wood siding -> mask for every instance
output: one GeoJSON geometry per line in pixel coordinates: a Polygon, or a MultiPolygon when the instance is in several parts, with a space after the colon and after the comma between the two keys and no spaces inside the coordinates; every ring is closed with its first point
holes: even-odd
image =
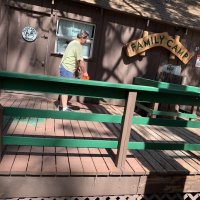
{"type": "MultiPolygon", "coordinates": [[[[146,19],[93,6],[69,1],[55,1],[53,5],[51,1],[29,1],[29,4],[24,1],[5,1],[1,0],[1,20],[0,41],[1,54],[0,57],[0,69],[14,71],[43,74],[58,75],[58,67],[62,56],[54,54],[56,27],[57,19],[62,18],[67,18],[92,23],[96,25],[93,54],[92,58],[86,61],[88,69],[91,79],[120,83],[128,83],[132,84],[133,78],[137,76],[141,76],[147,78],[154,79],[156,75],[162,66],[169,63],[182,66],[182,75],[187,77],[186,84],[199,86],[200,82],[199,77],[200,73],[200,69],[195,67],[196,56],[200,53],[200,42],[199,31],[190,29],[181,28],[150,20],[148,24],[146,19]],[[180,41],[194,56],[186,66],[177,59],[171,60],[169,58],[170,52],[162,47],[156,47],[147,51],[145,56],[136,55],[136,56],[129,58],[126,54],[123,46],[127,43],[131,41],[142,37],[144,31],[148,31],[149,34],[166,32],[171,36],[180,35],[180,41]],[[21,29],[28,24],[37,28],[39,36],[37,40],[31,44],[24,41],[21,37],[21,29]]],[[[121,102],[109,100],[110,103],[117,104],[121,102]]]]}

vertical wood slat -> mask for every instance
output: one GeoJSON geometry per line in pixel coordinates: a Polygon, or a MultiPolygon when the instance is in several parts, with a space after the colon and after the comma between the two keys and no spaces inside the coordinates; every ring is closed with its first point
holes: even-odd
{"type": "Polygon", "coordinates": [[[122,128],[120,136],[118,148],[117,153],[116,166],[119,168],[123,168],[125,164],[126,157],[128,145],[128,143],[130,136],[131,129],[132,123],[132,118],[135,108],[136,101],[137,95],[137,93],[135,92],[129,92],[128,95],[128,97],[124,111],[122,123],[122,128]]]}

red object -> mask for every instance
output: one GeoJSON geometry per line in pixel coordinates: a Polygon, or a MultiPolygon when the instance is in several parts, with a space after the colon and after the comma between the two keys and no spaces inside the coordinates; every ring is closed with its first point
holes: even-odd
{"type": "Polygon", "coordinates": [[[81,79],[84,80],[89,80],[90,79],[89,76],[82,76],[81,79]]]}

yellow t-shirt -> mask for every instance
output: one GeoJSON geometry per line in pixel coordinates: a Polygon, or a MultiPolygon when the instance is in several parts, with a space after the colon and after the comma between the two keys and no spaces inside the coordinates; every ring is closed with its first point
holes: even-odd
{"type": "Polygon", "coordinates": [[[77,61],[82,60],[83,60],[83,48],[79,41],[78,40],[74,40],[70,42],[67,47],[62,58],[61,63],[67,70],[73,73],[75,72],[77,65],[77,61]]]}

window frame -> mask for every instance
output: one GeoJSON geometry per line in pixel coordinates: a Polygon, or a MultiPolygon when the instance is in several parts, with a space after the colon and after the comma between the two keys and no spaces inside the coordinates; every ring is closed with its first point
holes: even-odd
{"type": "MultiPolygon", "coordinates": [[[[93,30],[92,31],[92,38],[91,36],[86,40],[86,44],[90,44],[89,52],[89,56],[85,56],[84,54],[83,58],[86,59],[91,59],[93,55],[94,38],[95,36],[96,26],[95,24],[83,21],[75,20],[76,19],[63,18],[59,18],[58,20],[57,18],[56,33],[55,44],[54,49],[54,53],[59,55],[63,55],[64,54],[64,50],[63,52],[59,52],[58,49],[58,39],[65,39],[66,41],[66,43],[68,43],[75,39],[76,39],[76,37],[70,36],[65,35],[61,34],[58,33],[59,28],[59,24],[60,20],[68,21],[80,24],[85,24],[91,26],[93,30]]],[[[87,45],[82,45],[85,46],[87,45]]],[[[86,30],[87,32],[87,29],[86,30]]]]}

